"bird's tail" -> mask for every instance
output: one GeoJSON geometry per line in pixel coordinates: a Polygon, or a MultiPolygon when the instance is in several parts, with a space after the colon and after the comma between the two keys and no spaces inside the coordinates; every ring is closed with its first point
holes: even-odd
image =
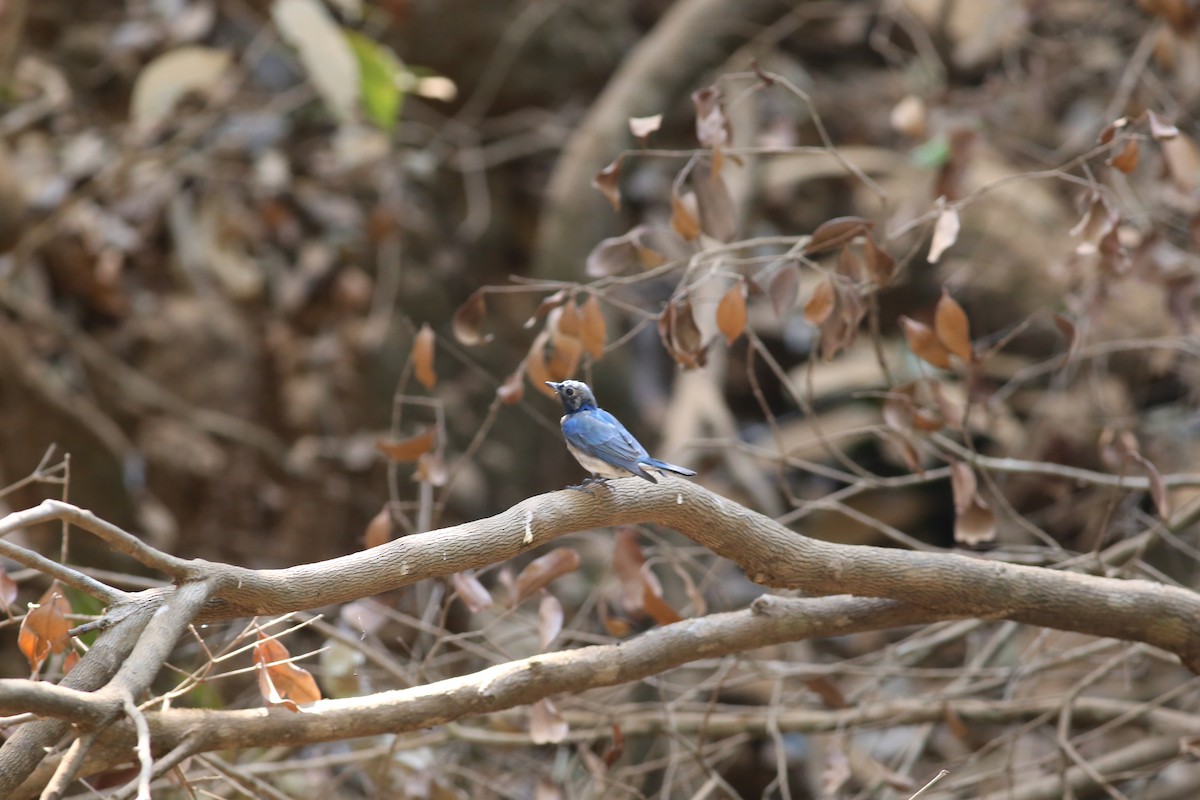
{"type": "Polygon", "coordinates": [[[639,462],[639,464],[656,469],[670,472],[685,476],[693,476],[698,474],[693,470],[656,459],[649,458],[639,462]]]}

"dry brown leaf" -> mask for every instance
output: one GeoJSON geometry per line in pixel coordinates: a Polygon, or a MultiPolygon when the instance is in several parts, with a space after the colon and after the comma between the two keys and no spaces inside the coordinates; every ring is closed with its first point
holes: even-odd
{"type": "Polygon", "coordinates": [[[461,343],[468,346],[480,345],[489,342],[493,338],[491,334],[483,334],[481,328],[486,316],[486,304],[483,290],[476,290],[455,312],[452,319],[452,329],[456,339],[461,343]]]}
{"type": "Polygon", "coordinates": [[[644,607],[644,586],[642,566],[646,561],[638,540],[638,534],[633,528],[619,528],[614,537],[612,568],[622,587],[622,603],[627,612],[633,614],[642,614],[644,607]]]}
{"type": "Polygon", "coordinates": [[[956,461],[951,463],[951,479],[952,493],[956,514],[961,514],[968,510],[976,495],[978,487],[977,477],[971,466],[965,463],[956,461]]]}
{"type": "Polygon", "coordinates": [[[595,174],[592,180],[592,186],[602,193],[612,206],[615,212],[620,212],[621,200],[619,185],[620,175],[623,157],[619,156],[618,158],[595,174]]]}
{"type": "Polygon", "coordinates": [[[5,612],[9,611],[12,605],[16,601],[18,594],[18,586],[7,573],[0,564],[0,604],[5,612]]]}
{"type": "Polygon", "coordinates": [[[552,744],[562,742],[566,737],[569,731],[568,723],[562,717],[548,698],[544,698],[534,703],[530,708],[530,739],[535,744],[552,744]]]}
{"type": "Polygon", "coordinates": [[[549,333],[544,330],[535,337],[525,361],[525,376],[534,389],[553,399],[557,399],[557,395],[553,388],[546,385],[547,381],[555,380],[550,374],[545,355],[545,349],[549,341],[549,333]]]}
{"type": "Polygon", "coordinates": [[[518,604],[560,576],[571,573],[580,567],[581,559],[578,552],[571,548],[559,547],[532,561],[519,573],[515,581],[513,605],[518,604]]]}
{"type": "Polygon", "coordinates": [[[825,674],[805,679],[804,683],[807,688],[819,696],[826,707],[830,709],[843,709],[849,707],[845,696],[833,679],[825,674]]]}
{"type": "Polygon", "coordinates": [[[1150,486],[1150,493],[1159,516],[1165,521],[1169,518],[1171,509],[1166,485],[1160,472],[1154,464],[1139,452],[1135,450],[1128,454],[1143,467],[1147,474],[1150,486]]]}
{"type": "Polygon", "coordinates": [[[604,764],[607,768],[611,768],[616,761],[620,758],[624,751],[624,737],[623,732],[618,723],[614,721],[611,726],[612,732],[612,740],[606,748],[603,757],[604,764]]]}
{"type": "Polygon", "coordinates": [[[414,340],[410,357],[413,361],[415,378],[428,390],[432,391],[437,385],[437,376],[434,368],[435,334],[427,323],[422,325],[414,340]]]}
{"type": "Polygon", "coordinates": [[[598,297],[592,293],[582,307],[581,337],[584,347],[594,361],[603,358],[607,341],[607,330],[605,320],[598,297]]]}
{"type": "Polygon", "coordinates": [[[1118,132],[1128,126],[1130,121],[1127,117],[1121,117],[1109,124],[1103,129],[1098,138],[1098,144],[1103,145],[1110,143],[1118,132]]]}
{"type": "Polygon", "coordinates": [[[628,620],[612,616],[609,607],[609,603],[602,596],[597,602],[597,614],[602,626],[609,635],[615,638],[624,638],[631,634],[634,629],[628,620]]]}
{"type": "Polygon", "coordinates": [[[658,330],[665,349],[685,370],[703,366],[706,362],[706,348],[703,344],[703,337],[695,321],[690,300],[686,296],[670,300],[659,317],[658,330]]]}
{"type": "Polygon", "coordinates": [[[577,307],[573,302],[569,302],[553,310],[548,319],[548,327],[552,332],[551,336],[552,341],[557,338],[556,334],[560,334],[575,338],[579,338],[581,334],[581,316],[577,307]]]}
{"type": "Polygon", "coordinates": [[[266,702],[272,705],[282,705],[293,711],[299,711],[299,705],[320,700],[321,694],[314,678],[308,671],[291,663],[279,663],[291,658],[287,648],[277,639],[271,639],[260,630],[258,634],[258,642],[252,651],[257,672],[260,692],[266,702]]]}
{"type": "Polygon", "coordinates": [[[724,294],[717,307],[716,320],[719,330],[726,338],[727,344],[731,344],[743,334],[747,322],[746,291],[745,281],[739,278],[724,294]]]}
{"type": "Polygon", "coordinates": [[[1126,174],[1131,173],[1136,167],[1139,160],[1140,146],[1137,139],[1130,138],[1126,140],[1120,151],[1107,161],[1108,164],[1126,174]]]}
{"type": "Polygon", "coordinates": [[[836,304],[837,293],[832,278],[827,277],[814,288],[813,295],[805,305],[803,312],[805,320],[811,325],[820,328],[833,312],[836,304]]]}
{"type": "Polygon", "coordinates": [[[720,90],[715,85],[693,92],[692,97],[696,112],[696,128],[697,138],[701,146],[714,149],[723,147],[731,141],[731,127],[724,111],[720,90]]]}
{"type": "Polygon", "coordinates": [[[473,571],[454,573],[450,579],[455,592],[472,613],[478,613],[492,606],[494,602],[492,596],[475,575],[473,571]]]}
{"type": "Polygon", "coordinates": [[[839,252],[836,267],[837,273],[851,279],[856,282],[860,279],[862,270],[861,261],[855,252],[847,245],[843,245],[839,252]]]}
{"type": "Polygon", "coordinates": [[[508,376],[502,384],[497,388],[496,393],[503,404],[510,405],[514,405],[520,402],[523,398],[525,389],[523,383],[524,369],[522,368],[508,376]]]}
{"type": "Polygon", "coordinates": [[[1077,334],[1076,327],[1073,321],[1066,317],[1057,313],[1053,313],[1052,319],[1056,327],[1066,340],[1068,345],[1068,353],[1073,354],[1077,345],[1077,334]]]}
{"type": "Polygon", "coordinates": [[[560,601],[553,595],[546,592],[539,603],[538,618],[538,629],[540,649],[545,653],[563,628],[564,612],[560,601]]]}
{"type": "Polygon", "coordinates": [[[969,504],[962,512],[956,514],[954,534],[955,541],[968,547],[973,547],[993,541],[996,534],[996,521],[994,512],[978,493],[974,493],[969,504]]]}
{"type": "Polygon", "coordinates": [[[718,161],[720,151],[717,150],[711,165],[705,160],[700,160],[693,169],[691,182],[701,229],[709,236],[721,242],[731,242],[736,236],[737,217],[732,198],[726,183],[719,170],[718,161]]]}
{"type": "Polygon", "coordinates": [[[36,674],[44,661],[50,654],[62,652],[69,643],[69,626],[67,616],[72,610],[57,582],[52,584],[49,589],[29,611],[22,621],[18,636],[18,647],[31,666],[31,671],[36,674]]]}
{"type": "Polygon", "coordinates": [[[947,206],[942,209],[935,224],[934,231],[927,260],[931,264],[937,263],[946,250],[955,243],[961,227],[958,212],[953,206],[947,206]]]}
{"type": "Polygon", "coordinates": [[[376,444],[377,449],[391,461],[400,462],[413,462],[433,448],[436,440],[436,429],[431,427],[417,434],[401,440],[379,440],[376,444]]]}
{"type": "Polygon", "coordinates": [[[962,307],[944,289],[935,309],[935,330],[938,338],[948,351],[966,362],[973,361],[973,351],[970,338],[969,321],[962,307]]]}
{"type": "Polygon", "coordinates": [[[560,290],[548,296],[542,300],[532,316],[523,324],[524,329],[529,329],[555,309],[561,306],[572,297],[565,288],[560,290]]]}
{"type": "Polygon", "coordinates": [[[642,580],[643,590],[643,608],[646,614],[658,625],[667,625],[682,621],[683,617],[676,612],[661,596],[661,587],[643,570],[642,580]]]}
{"type": "Polygon", "coordinates": [[[545,368],[550,376],[549,380],[560,381],[570,378],[575,375],[583,353],[583,344],[581,340],[573,336],[561,335],[555,336],[552,332],[546,352],[545,368]]]}
{"type": "Polygon", "coordinates": [[[773,275],[769,283],[767,290],[777,317],[782,318],[794,308],[799,293],[800,269],[798,265],[793,262],[787,262],[773,275]]]}
{"type": "Polygon", "coordinates": [[[680,194],[678,187],[673,187],[671,197],[672,214],[670,220],[671,228],[685,240],[691,241],[699,238],[701,230],[698,214],[693,210],[695,205],[695,196],[689,194],[686,198],[680,194]]]}
{"type": "Polygon", "coordinates": [[[886,286],[894,275],[896,263],[893,257],[879,247],[870,233],[865,237],[864,250],[868,271],[873,282],[878,286],[886,286]]]}
{"type": "Polygon", "coordinates": [[[947,369],[951,367],[949,353],[930,327],[905,316],[900,317],[908,344],[913,353],[926,362],[941,369],[947,369]]]}
{"type": "Polygon", "coordinates": [[[816,228],[804,250],[805,255],[812,255],[832,249],[847,244],[857,237],[866,234],[874,227],[874,223],[861,217],[853,216],[845,216],[831,219],[823,223],[816,228]]]}
{"type": "Polygon", "coordinates": [[[386,504],[371,520],[367,525],[364,537],[364,548],[369,549],[385,544],[392,539],[393,523],[386,504]]]}

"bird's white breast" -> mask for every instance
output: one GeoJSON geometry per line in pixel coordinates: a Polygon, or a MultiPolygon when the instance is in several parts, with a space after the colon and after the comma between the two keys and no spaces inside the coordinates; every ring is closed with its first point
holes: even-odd
{"type": "Polygon", "coordinates": [[[584,469],[595,475],[606,478],[622,478],[635,474],[627,470],[613,466],[597,458],[582,452],[568,443],[567,448],[584,469]]]}

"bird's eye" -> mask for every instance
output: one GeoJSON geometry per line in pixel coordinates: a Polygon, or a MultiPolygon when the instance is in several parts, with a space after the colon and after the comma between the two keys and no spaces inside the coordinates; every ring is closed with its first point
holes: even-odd
{"type": "Polygon", "coordinates": [[[568,396],[573,396],[575,392],[573,388],[567,388],[564,393],[568,396]]]}

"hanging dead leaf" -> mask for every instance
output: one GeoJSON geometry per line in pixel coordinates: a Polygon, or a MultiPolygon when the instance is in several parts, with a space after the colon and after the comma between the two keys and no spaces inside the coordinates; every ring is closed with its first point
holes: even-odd
{"type": "Polygon", "coordinates": [[[727,344],[731,344],[743,334],[747,322],[746,293],[745,280],[739,279],[725,292],[717,307],[716,320],[719,330],[726,338],[727,344]]]}
{"type": "Polygon", "coordinates": [[[623,157],[619,157],[594,175],[592,181],[592,186],[602,193],[612,206],[615,212],[620,212],[621,200],[619,185],[620,175],[623,157]]]}
{"type": "Polygon", "coordinates": [[[1180,135],[1180,131],[1174,124],[1167,121],[1153,111],[1147,111],[1149,129],[1152,137],[1157,141],[1165,141],[1176,137],[1180,135]]]}
{"type": "Polygon", "coordinates": [[[846,277],[856,282],[860,279],[862,270],[861,261],[855,252],[847,245],[843,245],[839,252],[837,262],[837,273],[846,277]]]}
{"type": "Polygon", "coordinates": [[[553,744],[561,742],[565,739],[569,731],[569,726],[548,698],[543,698],[530,706],[530,739],[535,744],[553,744]]]}
{"type": "Polygon", "coordinates": [[[585,349],[594,361],[603,358],[607,341],[607,332],[605,320],[598,297],[592,293],[582,307],[581,339],[585,349]]]}
{"type": "Polygon", "coordinates": [[[413,482],[427,483],[435,487],[443,487],[448,479],[448,471],[442,456],[436,452],[428,452],[419,456],[412,478],[413,482]]]}
{"type": "Polygon", "coordinates": [[[1129,125],[1129,119],[1126,117],[1121,117],[1106,126],[1101,132],[1098,138],[1098,143],[1101,145],[1109,144],[1113,139],[1118,131],[1122,130],[1129,125]]]}
{"type": "Polygon", "coordinates": [[[831,219],[823,223],[816,228],[804,250],[805,255],[809,256],[847,244],[857,237],[866,234],[874,227],[874,223],[858,216],[845,216],[831,219]]]}
{"type": "Polygon", "coordinates": [[[656,580],[650,583],[648,574],[643,567],[642,584],[643,588],[642,605],[644,611],[658,626],[667,625],[682,621],[683,617],[676,612],[662,597],[661,589],[656,580]]]}
{"type": "Polygon", "coordinates": [[[611,768],[616,761],[620,758],[624,750],[624,736],[621,727],[614,721],[611,726],[612,730],[612,740],[606,748],[603,757],[604,764],[607,768],[611,768]]]}
{"type": "Polygon", "coordinates": [[[612,616],[608,601],[602,597],[597,600],[597,616],[608,635],[618,639],[627,637],[634,629],[628,620],[618,617],[612,616]]]}
{"type": "Polygon", "coordinates": [[[561,335],[556,336],[551,333],[550,341],[545,351],[546,356],[545,365],[547,371],[550,376],[549,380],[560,381],[570,378],[575,375],[583,353],[583,344],[581,340],[573,336],[561,335]]]}
{"type": "Polygon", "coordinates": [[[994,512],[976,491],[971,498],[969,505],[960,513],[956,514],[954,534],[956,542],[968,547],[974,547],[994,541],[996,533],[996,521],[994,512]]]}
{"type": "Polygon", "coordinates": [[[50,654],[62,652],[69,643],[69,624],[66,617],[71,611],[70,605],[58,584],[53,582],[37,603],[32,606],[22,621],[18,636],[18,647],[31,666],[31,672],[36,674],[44,661],[50,654]]]}
{"type": "Polygon", "coordinates": [[[1164,521],[1170,517],[1170,508],[1169,497],[1166,485],[1160,472],[1154,464],[1137,450],[1133,450],[1128,454],[1143,467],[1147,474],[1150,486],[1150,494],[1159,515],[1164,521]]]}
{"type": "Polygon", "coordinates": [[[935,224],[934,231],[927,260],[931,264],[936,264],[947,249],[955,243],[961,227],[958,212],[953,206],[946,206],[941,211],[935,224]]]}
{"type": "Polygon", "coordinates": [[[799,294],[800,272],[799,266],[793,262],[786,262],[775,273],[770,280],[767,290],[777,317],[782,318],[794,308],[799,294]]]}
{"type": "Polygon", "coordinates": [[[970,338],[969,321],[962,307],[944,289],[935,309],[935,330],[938,338],[948,351],[968,363],[973,360],[973,351],[970,338]]]}
{"type": "Polygon", "coordinates": [[[1190,193],[1195,191],[1200,181],[1200,152],[1192,138],[1186,134],[1180,133],[1175,136],[1161,140],[1160,145],[1168,172],[1174,184],[1181,192],[1190,193]]]}
{"type": "Polygon", "coordinates": [[[540,649],[544,652],[548,650],[551,644],[561,631],[564,623],[564,612],[561,604],[555,596],[546,592],[539,603],[538,618],[538,629],[540,649]]]}
{"type": "Polygon", "coordinates": [[[555,309],[563,305],[571,296],[565,288],[560,290],[548,296],[542,300],[532,316],[522,325],[525,329],[529,329],[555,309]]]}
{"type": "Polygon", "coordinates": [[[478,613],[492,606],[494,602],[491,595],[478,579],[473,571],[454,573],[450,579],[455,592],[472,613],[478,613]]]}
{"type": "Polygon", "coordinates": [[[716,156],[712,164],[703,159],[697,162],[692,173],[692,185],[701,229],[709,236],[721,242],[731,242],[736,236],[737,217],[732,197],[716,163],[716,156]]]}
{"type": "Polygon", "coordinates": [[[401,440],[379,440],[376,444],[377,449],[391,461],[400,462],[414,462],[422,455],[432,449],[436,440],[436,429],[431,427],[417,434],[401,440]]]}
{"type": "Polygon", "coordinates": [[[637,532],[633,528],[624,527],[617,530],[614,539],[612,561],[612,569],[622,586],[622,603],[627,612],[633,614],[642,614],[644,607],[644,583],[642,569],[645,559],[642,549],[639,544],[637,532]]]}
{"type": "Polygon", "coordinates": [[[952,493],[956,514],[962,514],[969,508],[977,492],[978,487],[977,478],[971,466],[963,462],[953,461],[951,465],[951,479],[952,493]]]}
{"type": "Polygon", "coordinates": [[[260,693],[269,705],[282,705],[293,711],[300,711],[299,705],[315,702],[322,698],[314,677],[306,670],[286,660],[291,657],[286,647],[277,639],[271,639],[260,630],[258,634],[258,641],[253,650],[254,661],[257,671],[260,693]]]}
{"type": "Polygon", "coordinates": [[[556,333],[576,338],[580,338],[581,328],[581,317],[578,309],[573,302],[569,302],[553,310],[549,315],[547,326],[552,332],[551,336],[552,340],[557,338],[556,333]]]}
{"type": "Polygon", "coordinates": [[[658,329],[665,348],[680,365],[687,369],[702,367],[706,362],[706,348],[703,344],[703,337],[695,321],[690,301],[686,296],[671,300],[659,317],[658,329]]]}
{"type": "Polygon", "coordinates": [[[514,405],[518,403],[523,399],[524,393],[524,386],[522,380],[524,376],[524,370],[518,370],[507,377],[503,383],[496,390],[497,395],[504,404],[509,405],[514,405]]]}
{"type": "Polygon", "coordinates": [[[391,540],[393,532],[393,523],[388,509],[386,505],[374,516],[368,524],[364,536],[364,548],[369,549],[385,544],[391,540]]]}
{"type": "Polygon", "coordinates": [[[662,113],[646,117],[631,117],[629,120],[629,125],[632,135],[640,141],[644,147],[647,137],[660,129],[663,117],[662,113]]]}
{"type": "Polygon", "coordinates": [[[1133,172],[1137,165],[1139,159],[1140,147],[1138,140],[1133,138],[1126,140],[1120,151],[1107,161],[1108,164],[1126,174],[1133,172]]]}
{"type": "Polygon", "coordinates": [[[912,430],[914,405],[915,384],[910,383],[897,386],[887,393],[882,409],[882,416],[885,423],[888,427],[902,433],[907,433],[912,430]]]}
{"type": "Polygon", "coordinates": [[[805,320],[811,325],[819,327],[827,320],[834,310],[837,296],[832,278],[827,277],[814,288],[813,295],[805,305],[803,312],[805,320]]]}
{"type": "Polygon", "coordinates": [[[701,229],[698,215],[695,209],[695,196],[689,193],[686,197],[680,194],[678,187],[673,187],[671,197],[672,212],[670,222],[672,229],[684,239],[690,241],[699,238],[701,229]]]}
{"type": "Polygon", "coordinates": [[[153,130],[162,122],[168,120],[181,100],[192,94],[212,94],[233,61],[228,51],[196,46],[184,46],[166,52],[150,61],[141,71],[134,83],[130,103],[131,122],[138,133],[145,134],[153,130]]]}
{"type": "Polygon", "coordinates": [[[452,329],[456,339],[461,343],[468,346],[473,346],[490,342],[493,338],[491,334],[483,334],[481,328],[486,316],[486,304],[483,290],[477,290],[456,310],[452,318],[452,329]]]}
{"type": "Polygon", "coordinates": [[[696,112],[696,128],[697,138],[702,147],[711,148],[720,148],[726,146],[732,139],[731,125],[724,111],[720,90],[715,85],[693,92],[692,97],[696,112]]]}
{"type": "Polygon", "coordinates": [[[886,286],[894,275],[896,263],[893,257],[885,251],[878,247],[872,235],[868,233],[865,238],[864,249],[868,272],[873,282],[878,286],[886,286]]]}
{"type": "Polygon", "coordinates": [[[557,394],[553,389],[546,385],[546,381],[559,380],[551,377],[547,364],[545,349],[549,342],[549,333],[543,329],[533,341],[525,361],[525,375],[532,387],[546,396],[557,400],[557,394]]]}
{"type": "Polygon", "coordinates": [[[949,353],[930,327],[902,315],[900,318],[909,347],[915,355],[933,366],[943,369],[950,368],[949,353]]]}
{"type": "Polygon", "coordinates": [[[547,585],[555,579],[578,569],[581,559],[578,552],[571,548],[561,547],[552,550],[529,563],[518,575],[515,581],[515,593],[512,604],[516,605],[547,585]]]}
{"type": "Polygon", "coordinates": [[[415,378],[428,390],[432,391],[437,385],[437,376],[434,368],[435,334],[426,322],[420,329],[414,340],[410,357],[413,361],[415,378]]]}
{"type": "Polygon", "coordinates": [[[16,601],[18,594],[18,585],[7,573],[2,565],[0,565],[0,605],[7,614],[12,605],[16,601]]]}

